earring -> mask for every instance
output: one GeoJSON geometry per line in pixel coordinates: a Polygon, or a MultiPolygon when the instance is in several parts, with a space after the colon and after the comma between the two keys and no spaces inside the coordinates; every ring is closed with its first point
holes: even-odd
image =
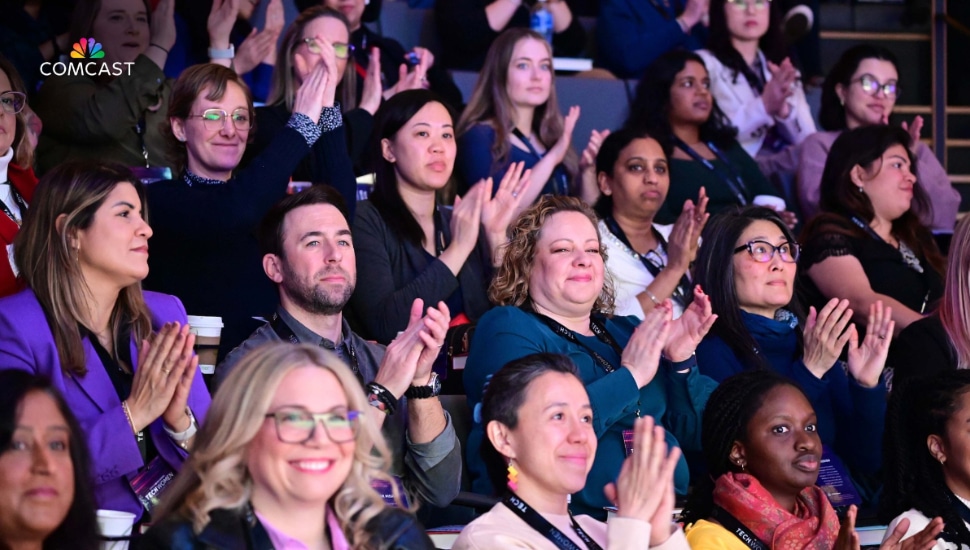
{"type": "Polygon", "coordinates": [[[75,249],[76,255],[75,253],[75,257],[76,263],[80,264],[79,263],[79,254],[80,246],[78,245],[75,249]]]}
{"type": "Polygon", "coordinates": [[[861,193],[865,193],[864,188],[863,186],[857,186],[858,191],[861,193]]]}
{"type": "Polygon", "coordinates": [[[938,459],[941,465],[944,465],[946,460],[945,456],[940,456],[938,459]]]}
{"type": "Polygon", "coordinates": [[[512,492],[517,491],[518,483],[518,476],[519,472],[514,466],[511,459],[509,459],[508,472],[508,478],[507,485],[512,492]]]}
{"type": "Polygon", "coordinates": [[[741,469],[744,473],[746,464],[744,460],[738,459],[736,462],[736,463],[741,469]]]}
{"type": "Polygon", "coordinates": [[[184,143],[186,140],[186,138],[184,137],[177,137],[177,140],[180,142],[184,143]]]}
{"type": "Polygon", "coordinates": [[[845,104],[844,99],[840,99],[840,104],[843,108],[845,104]]]}

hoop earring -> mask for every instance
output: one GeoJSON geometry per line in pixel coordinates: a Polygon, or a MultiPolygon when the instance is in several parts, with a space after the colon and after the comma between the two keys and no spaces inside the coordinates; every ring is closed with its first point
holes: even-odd
{"type": "Polygon", "coordinates": [[[512,492],[517,491],[518,485],[518,475],[519,473],[512,463],[512,459],[509,459],[509,464],[507,469],[508,473],[507,476],[508,478],[507,485],[512,492]]]}

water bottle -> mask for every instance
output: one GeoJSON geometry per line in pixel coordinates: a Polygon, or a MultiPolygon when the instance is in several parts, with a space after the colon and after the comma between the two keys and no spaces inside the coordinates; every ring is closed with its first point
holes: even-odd
{"type": "Polygon", "coordinates": [[[552,14],[546,6],[547,0],[537,0],[534,5],[531,12],[530,25],[532,30],[542,35],[551,47],[553,36],[553,19],[552,14]]]}

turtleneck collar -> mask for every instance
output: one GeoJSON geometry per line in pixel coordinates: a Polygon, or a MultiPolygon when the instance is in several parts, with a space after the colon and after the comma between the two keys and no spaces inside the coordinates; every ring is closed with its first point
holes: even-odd
{"type": "Polygon", "coordinates": [[[183,176],[183,180],[187,185],[192,186],[219,185],[225,184],[225,181],[204,177],[189,170],[187,168],[183,176]]]}
{"type": "Polygon", "coordinates": [[[8,167],[12,161],[14,155],[14,151],[11,146],[6,153],[2,156],[0,156],[0,184],[8,182],[8,167]]]}

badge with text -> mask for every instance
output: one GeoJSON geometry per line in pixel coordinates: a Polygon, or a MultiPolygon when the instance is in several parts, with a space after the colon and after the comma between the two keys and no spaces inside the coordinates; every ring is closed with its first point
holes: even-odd
{"type": "Polygon", "coordinates": [[[824,447],[818,477],[817,484],[825,493],[833,507],[845,507],[851,505],[861,506],[862,500],[855,487],[844,463],[828,446],[824,447]]]}
{"type": "Polygon", "coordinates": [[[622,434],[626,455],[627,457],[632,456],[633,452],[634,440],[634,430],[623,430],[622,434]]]}
{"type": "Polygon", "coordinates": [[[157,456],[135,475],[129,478],[129,482],[138,499],[149,513],[160,503],[163,492],[175,477],[175,472],[161,457],[157,456]]]}
{"type": "MultiPolygon", "coordinates": [[[[371,486],[381,497],[387,505],[397,507],[398,503],[395,501],[392,487],[390,482],[380,479],[375,479],[371,481],[371,486]]],[[[409,504],[402,480],[397,476],[391,476],[395,484],[400,495],[401,505],[408,509],[409,504]]]]}

